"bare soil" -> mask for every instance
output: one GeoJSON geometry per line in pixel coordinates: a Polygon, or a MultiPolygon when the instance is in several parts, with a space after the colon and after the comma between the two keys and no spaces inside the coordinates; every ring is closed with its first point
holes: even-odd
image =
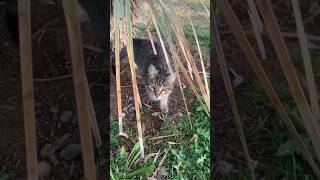
{"type": "MultiPolygon", "coordinates": [[[[47,179],[81,179],[83,176],[82,160],[80,155],[73,159],[68,161],[59,158],[59,154],[64,146],[60,148],[55,152],[54,157],[58,160],[55,162],[50,158],[39,155],[45,145],[54,143],[59,140],[65,135],[70,135],[64,142],[65,145],[72,143],[76,144],[80,144],[76,106],[72,76],[71,64],[66,26],[63,12],[61,2],[57,0],[48,1],[34,0],[32,4],[33,68],[35,105],[37,137],[38,160],[48,162],[51,166],[51,173],[47,179]],[[73,115],[72,119],[66,123],[60,122],[60,114],[65,111],[71,111],[73,115]]],[[[0,13],[0,82],[0,122],[1,126],[0,137],[0,176],[7,175],[14,179],[24,179],[26,176],[26,169],[24,135],[24,126],[22,104],[20,67],[19,58],[19,48],[18,44],[14,43],[8,32],[4,19],[4,14],[0,13]]],[[[88,81],[103,142],[106,141],[106,112],[107,100],[106,87],[100,84],[106,85],[106,69],[103,62],[98,61],[97,54],[93,51],[86,49],[84,51],[88,81]]],[[[83,44],[94,47],[98,46],[88,24],[84,23],[82,26],[82,34],[83,44]]],[[[100,180],[104,170],[99,169],[100,180]]],[[[0,12],[3,12],[4,7],[0,7],[0,12]]],[[[101,158],[97,155],[96,160],[101,158]]]]}

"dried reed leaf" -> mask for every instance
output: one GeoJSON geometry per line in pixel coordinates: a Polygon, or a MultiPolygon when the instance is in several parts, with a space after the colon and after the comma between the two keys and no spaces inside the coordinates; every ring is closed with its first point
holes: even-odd
{"type": "Polygon", "coordinates": [[[83,50],[81,40],[81,33],[79,21],[76,10],[76,0],[66,0],[62,2],[63,8],[66,20],[67,27],[68,31],[69,43],[71,51],[71,58],[72,62],[73,76],[75,87],[75,91],[77,106],[79,126],[80,132],[81,146],[83,157],[82,155],[83,160],[85,179],[96,179],[96,167],[94,159],[94,153],[92,143],[91,124],[90,120],[92,117],[90,113],[90,110],[88,98],[88,88],[86,88],[87,78],[86,80],[85,70],[83,50]]]}
{"type": "Polygon", "coordinates": [[[300,148],[300,150],[319,179],[320,177],[320,172],[315,163],[311,155],[298,133],[284,107],[271,84],[259,61],[244,32],[237,17],[235,15],[228,1],[221,0],[217,0],[217,4],[219,8],[223,14],[231,30],[235,36],[238,41],[240,46],[243,51],[246,58],[257,78],[260,82],[274,106],[275,108],[281,116],[290,133],[300,148]]]}
{"type": "Polygon", "coordinates": [[[302,119],[308,134],[311,140],[317,154],[320,159],[320,136],[319,132],[316,128],[315,120],[313,114],[312,116],[311,110],[306,97],[304,93],[294,68],[292,64],[292,60],[284,40],[281,34],[280,29],[275,16],[271,7],[270,2],[263,0],[258,0],[257,3],[259,9],[265,22],[266,28],[277,55],[284,74],[287,81],[294,100],[299,110],[302,119]]]}
{"type": "Polygon", "coordinates": [[[36,134],[36,129],[35,120],[33,84],[32,63],[32,49],[31,26],[31,6],[30,0],[19,0],[18,3],[19,24],[20,56],[20,61],[22,89],[23,107],[24,126],[25,136],[26,157],[27,175],[28,179],[38,179],[37,155],[36,134]]]}
{"type": "Polygon", "coordinates": [[[232,87],[232,85],[231,80],[229,75],[225,57],[223,51],[223,47],[220,38],[220,37],[216,23],[215,16],[214,14],[211,18],[211,25],[213,29],[212,37],[214,46],[217,54],[217,59],[219,64],[223,79],[230,103],[234,115],[234,119],[240,139],[247,163],[248,167],[249,167],[252,179],[256,180],[255,176],[250,156],[247,145],[242,127],[240,116],[236,103],[236,101],[232,87]]]}
{"type": "Polygon", "coordinates": [[[300,46],[301,46],[303,60],[305,68],[308,91],[309,91],[309,100],[311,103],[311,107],[316,123],[317,129],[320,130],[320,110],[317,97],[317,91],[314,76],[311,59],[310,54],[308,48],[308,43],[304,29],[303,22],[300,11],[299,4],[297,0],[292,0],[292,4],[295,16],[296,26],[297,24],[297,30],[299,37],[300,46]]]}
{"type": "Polygon", "coordinates": [[[115,56],[116,76],[116,87],[117,101],[118,119],[119,131],[119,135],[123,135],[123,127],[122,114],[121,91],[120,68],[120,24],[121,12],[121,8],[120,6],[124,4],[121,1],[117,0],[114,3],[115,8],[114,9],[114,23],[115,33],[114,31],[115,39],[115,56]]]}
{"type": "Polygon", "coordinates": [[[208,95],[210,99],[210,94],[209,87],[206,75],[206,71],[204,65],[202,54],[199,43],[196,31],[195,30],[194,26],[191,19],[190,15],[188,16],[189,18],[189,20],[193,31],[197,46],[198,54],[199,52],[200,61],[202,69],[203,75],[204,75],[204,79],[206,90],[206,92],[208,95]]]}
{"type": "Polygon", "coordinates": [[[132,38],[133,38],[132,30],[131,15],[131,10],[130,5],[131,5],[129,1],[125,1],[126,16],[127,24],[127,37],[128,43],[127,50],[129,62],[130,65],[133,88],[134,99],[135,111],[137,123],[138,135],[139,144],[140,148],[140,152],[141,158],[144,158],[144,149],[142,133],[142,128],[140,111],[139,106],[139,95],[136,77],[136,74],[134,62],[133,42],[132,38]]]}

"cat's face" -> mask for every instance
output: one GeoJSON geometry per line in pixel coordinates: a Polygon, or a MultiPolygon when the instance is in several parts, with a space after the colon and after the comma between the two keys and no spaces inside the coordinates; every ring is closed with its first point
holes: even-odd
{"type": "Polygon", "coordinates": [[[171,94],[173,87],[174,89],[174,85],[176,77],[176,73],[175,73],[165,76],[161,74],[159,74],[155,67],[152,65],[150,65],[148,71],[148,84],[146,85],[146,89],[147,93],[152,100],[157,101],[162,100],[160,99],[169,98],[167,97],[171,94]]]}

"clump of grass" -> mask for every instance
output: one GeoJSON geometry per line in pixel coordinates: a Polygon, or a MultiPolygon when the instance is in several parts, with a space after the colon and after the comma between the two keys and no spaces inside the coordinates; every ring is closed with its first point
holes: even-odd
{"type": "Polygon", "coordinates": [[[167,160],[165,161],[161,170],[168,173],[167,178],[170,179],[209,179],[210,173],[210,130],[209,119],[205,112],[200,104],[196,104],[193,108],[193,115],[191,116],[191,120],[193,124],[192,128],[190,128],[189,121],[187,116],[183,116],[178,119],[179,124],[177,125],[173,124],[169,119],[164,119],[164,126],[163,128],[166,133],[173,134],[183,134],[182,138],[179,139],[179,145],[172,145],[172,146],[168,154],[167,160]]]}

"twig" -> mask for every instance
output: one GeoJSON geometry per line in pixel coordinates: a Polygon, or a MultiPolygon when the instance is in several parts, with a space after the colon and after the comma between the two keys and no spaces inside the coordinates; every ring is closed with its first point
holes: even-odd
{"type": "Polygon", "coordinates": [[[24,121],[25,139],[26,152],[27,170],[27,175],[29,180],[34,180],[38,179],[37,158],[36,132],[35,120],[34,101],[33,83],[32,66],[32,50],[31,27],[31,13],[30,0],[21,0],[18,2],[19,24],[20,29],[19,33],[20,41],[20,50],[21,74],[22,84],[23,106],[24,121]]]}

